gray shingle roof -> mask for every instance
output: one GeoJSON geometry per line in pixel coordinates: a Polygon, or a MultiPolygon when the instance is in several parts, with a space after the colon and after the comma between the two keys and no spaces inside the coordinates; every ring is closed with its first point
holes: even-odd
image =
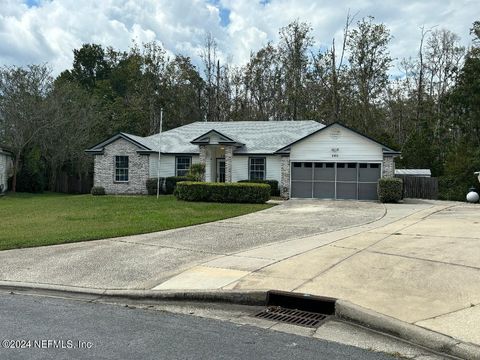
{"type": "Polygon", "coordinates": [[[191,141],[208,132],[214,130],[245,145],[235,150],[235,153],[268,154],[272,153],[289,144],[304,137],[309,134],[324,127],[324,125],[315,121],[310,120],[306,121],[249,121],[227,122],[197,122],[180,127],[158,134],[143,138],[133,135],[125,134],[134,140],[155,151],[159,149],[164,153],[199,153],[199,147],[190,143],[191,141]]]}

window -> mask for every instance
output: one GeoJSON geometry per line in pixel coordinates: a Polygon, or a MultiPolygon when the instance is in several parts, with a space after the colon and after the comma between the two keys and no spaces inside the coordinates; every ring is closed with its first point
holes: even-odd
{"type": "Polygon", "coordinates": [[[128,182],[129,180],[129,157],[127,156],[115,156],[115,181],[118,182],[128,182]]]}
{"type": "Polygon", "coordinates": [[[323,168],[323,163],[315,163],[315,168],[323,168]]]}
{"type": "Polygon", "coordinates": [[[185,176],[187,175],[191,165],[191,157],[186,156],[182,156],[180,157],[176,157],[176,176],[185,176]]]}
{"type": "Polygon", "coordinates": [[[374,163],[375,164],[370,164],[370,168],[379,168],[380,166],[380,164],[374,163]]]}
{"type": "Polygon", "coordinates": [[[337,163],[337,168],[345,168],[345,163],[337,163]]]}
{"type": "Polygon", "coordinates": [[[264,158],[250,158],[249,171],[250,180],[263,180],[265,179],[266,171],[266,159],[264,158]]]}
{"type": "Polygon", "coordinates": [[[360,163],[359,166],[361,168],[367,168],[367,163],[360,163]]]}
{"type": "Polygon", "coordinates": [[[299,168],[301,167],[301,163],[299,162],[294,162],[293,165],[294,167],[299,168]]]}
{"type": "Polygon", "coordinates": [[[347,167],[348,165],[348,168],[356,168],[356,163],[348,163],[347,167]]]}
{"type": "Polygon", "coordinates": [[[305,168],[312,168],[312,163],[308,163],[307,162],[303,163],[305,168]]]}
{"type": "Polygon", "coordinates": [[[326,163],[326,168],[334,168],[334,163],[326,163]]]}

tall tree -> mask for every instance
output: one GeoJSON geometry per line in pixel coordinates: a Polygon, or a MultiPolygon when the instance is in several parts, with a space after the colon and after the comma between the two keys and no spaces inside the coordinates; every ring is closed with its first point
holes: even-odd
{"type": "Polygon", "coordinates": [[[350,75],[354,93],[359,106],[351,115],[358,114],[358,123],[355,125],[362,131],[368,133],[374,133],[380,131],[380,117],[376,110],[376,106],[384,92],[388,83],[388,71],[391,66],[392,60],[389,54],[388,47],[391,37],[390,32],[384,24],[375,24],[373,16],[361,19],[357,24],[357,28],[351,29],[349,32],[347,43],[349,54],[350,75]]]}
{"type": "Polygon", "coordinates": [[[206,102],[205,117],[205,121],[217,121],[218,117],[217,104],[216,105],[218,86],[217,82],[219,67],[219,61],[217,52],[218,50],[217,42],[211,33],[207,33],[203,49],[201,51],[200,56],[203,62],[205,79],[206,102]]]}
{"type": "Polygon", "coordinates": [[[283,71],[285,78],[284,82],[285,110],[286,118],[296,120],[303,116],[302,107],[305,103],[305,94],[304,81],[306,77],[309,62],[308,51],[313,44],[312,29],[309,24],[296,20],[286,26],[280,29],[279,55],[282,62],[283,71]]]}
{"type": "Polygon", "coordinates": [[[51,89],[52,83],[52,78],[50,75],[50,69],[45,65],[30,65],[24,68],[18,67],[4,67],[0,69],[0,141],[12,149],[14,156],[12,191],[16,192],[17,178],[21,158],[27,146],[31,145],[42,132],[47,131],[52,124],[52,119],[45,114],[44,100],[51,89]]]}

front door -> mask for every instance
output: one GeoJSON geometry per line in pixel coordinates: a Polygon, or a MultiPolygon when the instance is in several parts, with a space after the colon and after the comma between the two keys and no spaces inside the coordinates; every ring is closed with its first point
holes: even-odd
{"type": "Polygon", "coordinates": [[[225,182],[225,159],[222,158],[218,158],[216,162],[217,165],[216,170],[216,182],[225,182]]]}

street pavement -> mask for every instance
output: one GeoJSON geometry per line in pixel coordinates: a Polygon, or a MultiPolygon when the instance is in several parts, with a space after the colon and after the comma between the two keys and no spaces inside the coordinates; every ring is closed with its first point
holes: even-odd
{"type": "Polygon", "coordinates": [[[451,336],[462,341],[480,344],[480,221],[480,206],[452,202],[407,200],[400,204],[383,205],[371,202],[290,201],[269,210],[225,221],[165,232],[123,238],[31,249],[0,251],[0,280],[101,288],[118,288],[168,290],[283,290],[340,298],[391,317],[451,336]]]}
{"type": "Polygon", "coordinates": [[[395,357],[317,338],[302,336],[245,325],[187,315],[93,303],[51,298],[0,294],[0,358],[12,360],[22,359],[137,359],[255,359],[302,360],[306,359],[331,360],[353,359],[358,360],[389,360],[395,357]]]}

